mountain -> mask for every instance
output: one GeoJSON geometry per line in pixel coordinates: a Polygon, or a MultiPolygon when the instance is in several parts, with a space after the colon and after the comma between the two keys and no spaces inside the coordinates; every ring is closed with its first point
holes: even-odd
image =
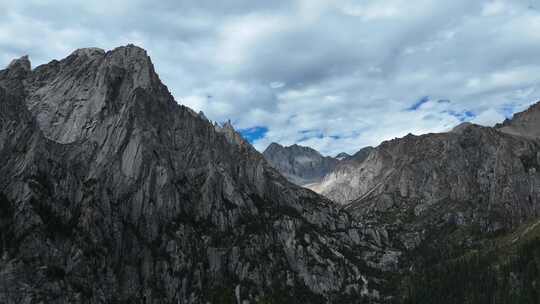
{"type": "Polygon", "coordinates": [[[302,186],[318,182],[329,172],[333,170],[340,160],[335,158],[322,156],[319,152],[311,148],[300,146],[295,144],[288,147],[282,146],[276,143],[271,143],[266,149],[263,154],[269,163],[292,182],[302,186]]]}
{"type": "Polygon", "coordinates": [[[384,142],[378,147],[367,147],[341,160],[319,181],[306,186],[329,198],[340,205],[368,229],[372,239],[384,250],[377,267],[385,271],[386,285],[398,303],[514,303],[538,303],[540,296],[534,287],[540,276],[529,269],[540,269],[540,263],[531,262],[531,258],[540,254],[540,233],[538,222],[540,211],[540,141],[537,127],[540,123],[540,102],[491,129],[463,122],[449,132],[416,136],[410,134],[404,137],[384,142]]]}
{"type": "Polygon", "coordinates": [[[475,225],[480,231],[493,232],[509,230],[540,213],[540,190],[535,186],[540,182],[539,167],[539,141],[519,136],[510,135],[493,128],[470,125],[460,131],[418,136],[409,135],[403,138],[384,142],[378,147],[359,165],[349,186],[354,187],[354,180],[367,181],[358,186],[356,195],[345,207],[357,214],[368,216],[374,213],[386,213],[398,216],[394,220],[401,223],[432,220],[449,222],[456,221],[464,225],[475,225]]]}
{"type": "Polygon", "coordinates": [[[326,167],[324,157],[309,148],[274,146],[263,157],[235,131],[231,124],[213,125],[205,116],[177,103],[157,75],[145,49],[130,45],[107,51],[93,48],[77,50],[69,56],[32,69],[28,56],[20,57],[0,72],[0,303],[453,303],[539,303],[538,285],[540,281],[540,143],[536,127],[540,117],[539,104],[493,128],[463,124],[446,133],[410,135],[367,148],[326,167]],[[277,170],[306,170],[302,178],[323,175],[320,168],[328,168],[321,191],[333,201],[290,182],[277,170]],[[266,161],[267,154],[277,155],[281,169],[266,161]]]}
{"type": "Polygon", "coordinates": [[[501,124],[494,126],[501,131],[506,133],[531,138],[540,138],[540,103],[537,103],[529,108],[525,111],[517,113],[513,115],[512,119],[507,119],[501,124]]]}
{"type": "Polygon", "coordinates": [[[438,227],[450,224],[472,228],[485,233],[497,233],[509,231],[540,214],[540,190],[537,186],[540,181],[540,141],[532,135],[536,131],[534,119],[540,110],[537,103],[524,113],[516,114],[513,119],[495,128],[483,127],[472,124],[462,124],[450,132],[417,136],[408,135],[403,138],[387,141],[375,148],[361,161],[341,164],[323,180],[318,190],[324,195],[342,204],[348,210],[364,221],[376,221],[382,226],[389,226],[402,232],[396,234],[414,236],[414,243],[406,236],[394,245],[406,249],[412,248],[432,236],[425,232],[428,227],[438,227]],[[515,131],[519,125],[519,135],[515,131]]]}
{"type": "Polygon", "coordinates": [[[358,197],[362,191],[367,191],[366,189],[373,187],[371,183],[372,179],[372,175],[362,175],[357,172],[363,172],[361,165],[374,149],[373,147],[364,147],[353,155],[342,160],[318,182],[308,185],[308,188],[327,197],[340,204],[344,204],[353,199],[358,197]]]}
{"type": "MultiPolygon", "coordinates": [[[[387,294],[383,267],[389,263],[383,238],[323,197],[288,182],[229,125],[213,126],[204,116],[176,103],[166,86],[162,84],[146,51],[132,44],[109,51],[93,48],[77,50],[66,58],[31,69],[29,57],[22,57],[0,72],[0,302],[7,303],[357,303],[367,300],[375,303],[387,294]]],[[[315,167],[305,178],[318,176],[315,167]]],[[[322,158],[329,168],[335,162],[322,158]]]]}
{"type": "Polygon", "coordinates": [[[339,160],[340,160],[340,161],[350,157],[350,155],[348,153],[342,152],[335,156],[335,158],[339,160]]]}
{"type": "Polygon", "coordinates": [[[536,282],[540,277],[530,273],[522,265],[528,256],[540,253],[540,242],[533,238],[526,244],[508,241],[519,231],[534,231],[540,212],[540,143],[537,126],[540,122],[540,103],[493,128],[466,123],[449,132],[416,136],[410,134],[402,138],[386,141],[371,151],[361,161],[340,163],[314,190],[341,204],[359,221],[388,236],[388,246],[396,250],[399,260],[400,283],[394,288],[405,291],[405,303],[428,303],[433,300],[439,303],[509,303],[528,298],[520,303],[536,303],[540,298],[532,299],[525,294],[535,288],[530,282],[536,282]],[[486,285],[472,285],[477,281],[486,285]],[[496,293],[499,300],[492,300],[496,293]]]}

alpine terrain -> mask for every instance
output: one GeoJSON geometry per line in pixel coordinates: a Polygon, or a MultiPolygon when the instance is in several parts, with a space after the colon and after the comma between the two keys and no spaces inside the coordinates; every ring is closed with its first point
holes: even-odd
{"type": "Polygon", "coordinates": [[[297,145],[286,147],[280,145],[276,143],[271,143],[262,154],[271,165],[277,169],[281,174],[297,185],[304,185],[320,182],[323,177],[334,169],[338,163],[340,159],[336,158],[322,156],[319,152],[311,148],[297,145]]]}
{"type": "Polygon", "coordinates": [[[492,128],[465,123],[445,133],[406,136],[363,149],[354,154],[327,158],[309,147],[271,145],[261,155],[229,124],[212,124],[205,116],[177,103],[159,78],[146,51],[132,44],[107,51],[95,48],[78,49],[66,58],[33,68],[27,56],[15,60],[0,72],[0,303],[442,303],[540,303],[540,261],[540,103],[492,128]]]}
{"type": "Polygon", "coordinates": [[[384,142],[379,147],[360,150],[362,157],[357,160],[348,159],[341,162],[318,183],[309,187],[339,204],[360,222],[373,229],[375,237],[385,243],[387,260],[395,262],[398,279],[395,286],[405,303],[539,303],[540,295],[535,286],[540,278],[540,244],[538,224],[540,220],[540,141],[538,129],[540,122],[540,102],[493,128],[464,123],[445,133],[429,134],[418,136],[411,135],[384,142]]]}
{"type": "Polygon", "coordinates": [[[214,126],[201,115],[177,103],[160,80],[146,51],[132,44],[109,51],[92,48],[77,50],[67,57],[32,69],[27,56],[13,61],[0,75],[0,303],[358,303],[365,300],[382,301],[385,287],[382,272],[374,267],[384,250],[371,237],[364,226],[327,199],[287,181],[229,126],[214,126]]]}

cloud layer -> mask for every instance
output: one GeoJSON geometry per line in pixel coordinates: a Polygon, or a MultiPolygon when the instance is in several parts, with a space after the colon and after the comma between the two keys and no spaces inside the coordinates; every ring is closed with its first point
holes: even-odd
{"type": "Polygon", "coordinates": [[[0,0],[3,8],[0,12],[0,64],[6,65],[12,58],[29,54],[35,66],[55,58],[63,58],[76,48],[94,46],[106,49],[129,43],[135,43],[147,49],[160,75],[178,101],[206,114],[209,119],[221,122],[229,119],[250,138],[258,149],[264,149],[272,140],[287,145],[296,143],[313,147],[326,154],[351,153],[366,145],[376,145],[384,140],[405,135],[444,131],[463,121],[491,125],[525,108],[540,97],[540,4],[539,0],[449,1],[410,0],[362,1],[345,0],[247,1],[126,1],[46,1],[40,0],[18,1],[0,0]]]}

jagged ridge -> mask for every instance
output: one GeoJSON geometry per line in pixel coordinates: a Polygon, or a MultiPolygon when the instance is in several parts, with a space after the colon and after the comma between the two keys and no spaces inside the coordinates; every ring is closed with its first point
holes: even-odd
{"type": "Polygon", "coordinates": [[[282,174],[295,184],[304,186],[308,184],[319,182],[326,174],[335,168],[339,161],[335,158],[322,156],[319,152],[313,149],[294,144],[288,147],[284,147],[276,143],[272,143],[267,147],[263,153],[268,162],[282,174]]]}
{"type": "Polygon", "coordinates": [[[24,57],[0,73],[0,157],[0,227],[10,227],[0,231],[1,240],[0,297],[1,301],[58,303],[105,302],[223,303],[228,301],[347,302],[361,301],[362,296],[378,297],[380,282],[371,280],[376,274],[357,253],[371,251],[370,259],[376,259],[379,249],[361,225],[352,221],[346,212],[337,210],[330,202],[310,191],[292,185],[267,164],[263,157],[230,128],[215,127],[191,110],[176,103],[155,72],[150,59],[143,49],[130,45],[106,52],[98,49],[80,49],[61,61],[54,61],[31,70],[24,57]]]}

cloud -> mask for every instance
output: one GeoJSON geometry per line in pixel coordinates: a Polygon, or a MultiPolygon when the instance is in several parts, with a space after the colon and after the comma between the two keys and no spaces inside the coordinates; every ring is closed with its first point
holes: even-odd
{"type": "Polygon", "coordinates": [[[477,117],[472,120],[472,122],[477,124],[489,126],[492,126],[503,121],[505,118],[505,116],[499,112],[494,109],[489,109],[485,111],[484,111],[477,116],[477,117]]]}
{"type": "Polygon", "coordinates": [[[540,98],[540,16],[538,0],[435,1],[421,0],[355,1],[351,0],[233,1],[132,1],[30,0],[5,2],[0,13],[0,64],[7,65],[12,58],[29,53],[34,65],[64,57],[77,48],[91,46],[110,49],[122,44],[135,43],[147,49],[161,77],[178,101],[204,113],[211,120],[221,122],[229,120],[261,151],[273,140],[285,145],[296,143],[312,146],[325,154],[353,153],[362,147],[411,133],[416,134],[445,131],[465,120],[490,125],[523,109],[540,98]]]}

